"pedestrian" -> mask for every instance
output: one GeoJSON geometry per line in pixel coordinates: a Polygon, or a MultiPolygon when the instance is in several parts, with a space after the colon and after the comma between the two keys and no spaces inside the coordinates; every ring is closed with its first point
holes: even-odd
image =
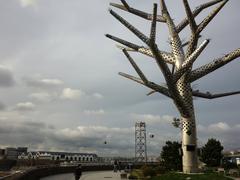
{"type": "Polygon", "coordinates": [[[118,161],[114,160],[113,167],[113,171],[116,172],[117,172],[117,162],[118,161]]]}
{"type": "Polygon", "coordinates": [[[121,161],[118,161],[118,169],[120,173],[121,171],[121,161]]]}
{"type": "Polygon", "coordinates": [[[78,165],[75,170],[74,175],[75,173],[75,180],[79,180],[82,174],[82,168],[81,164],[78,164],[78,165]]]}
{"type": "Polygon", "coordinates": [[[131,172],[132,170],[132,164],[130,163],[128,163],[128,171],[131,172]]]}

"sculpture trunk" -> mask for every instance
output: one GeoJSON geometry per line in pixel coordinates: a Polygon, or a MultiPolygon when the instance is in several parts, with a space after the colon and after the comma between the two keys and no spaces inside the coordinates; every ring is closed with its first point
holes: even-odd
{"type": "Polygon", "coordinates": [[[196,132],[195,121],[194,117],[188,118],[186,118],[182,117],[183,128],[182,131],[182,149],[183,173],[194,173],[198,172],[198,166],[197,149],[197,143],[196,132]],[[191,127],[191,134],[188,133],[189,129],[190,125],[191,127]]]}
{"type": "Polygon", "coordinates": [[[182,152],[183,168],[183,172],[186,173],[194,173],[198,172],[197,151],[196,125],[195,120],[194,109],[192,96],[192,92],[190,83],[188,83],[188,73],[185,73],[178,81],[176,85],[180,95],[185,103],[186,108],[187,107],[189,116],[182,114],[181,120],[182,122],[182,152]]]}

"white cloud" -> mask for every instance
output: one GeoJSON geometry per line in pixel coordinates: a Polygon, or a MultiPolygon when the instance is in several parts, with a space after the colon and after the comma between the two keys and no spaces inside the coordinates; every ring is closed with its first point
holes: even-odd
{"type": "Polygon", "coordinates": [[[102,109],[98,109],[100,110],[86,110],[83,112],[87,115],[104,115],[105,113],[106,112],[102,109]]]}
{"type": "Polygon", "coordinates": [[[206,127],[200,124],[197,125],[197,130],[203,132],[204,131],[206,127]]]}
{"type": "Polygon", "coordinates": [[[43,78],[35,77],[31,78],[33,77],[28,78],[30,77],[27,77],[23,78],[23,79],[28,86],[36,88],[47,88],[58,87],[64,84],[64,82],[62,80],[53,78],[43,78]]]}
{"type": "Polygon", "coordinates": [[[41,82],[42,82],[49,85],[62,85],[63,83],[64,82],[58,79],[42,79],[41,82]]]}
{"type": "Polygon", "coordinates": [[[24,103],[19,103],[16,105],[16,109],[22,111],[30,111],[34,110],[35,106],[36,105],[31,102],[22,102],[24,103]]]}
{"type": "Polygon", "coordinates": [[[134,154],[134,128],[124,128],[101,126],[80,126],[73,128],[51,128],[45,123],[33,121],[24,121],[20,122],[15,120],[11,121],[1,120],[0,118],[0,124],[3,124],[0,128],[0,141],[2,141],[2,146],[17,146],[21,144],[31,144],[31,148],[36,150],[38,149],[47,150],[51,149],[57,151],[82,152],[89,151],[93,151],[100,155],[100,153],[104,153],[106,155],[112,154],[119,155],[119,153],[124,154],[134,154]],[[107,140],[107,145],[103,143],[107,140]],[[4,139],[8,139],[8,141],[3,141],[4,139]]]}
{"type": "Polygon", "coordinates": [[[94,97],[98,99],[103,99],[104,97],[102,94],[98,93],[94,93],[93,96],[94,97]]]}
{"type": "Polygon", "coordinates": [[[224,122],[219,122],[217,123],[211,124],[206,126],[200,125],[198,125],[198,129],[199,135],[200,138],[205,140],[206,141],[210,138],[215,138],[219,140],[223,143],[224,147],[224,149],[240,148],[239,145],[237,136],[238,138],[240,135],[240,124],[230,125],[228,123],[224,122]]]}
{"type": "Polygon", "coordinates": [[[158,115],[146,114],[139,114],[133,113],[132,115],[131,113],[131,117],[135,120],[142,121],[152,124],[159,123],[165,123],[163,124],[167,123],[166,124],[172,123],[173,119],[173,117],[168,115],[166,115],[162,116],[162,117],[158,115]]]}
{"type": "Polygon", "coordinates": [[[220,131],[227,131],[231,129],[231,128],[227,123],[223,122],[219,122],[219,123],[209,125],[208,128],[209,131],[211,132],[211,131],[215,132],[220,131]]]}
{"type": "Polygon", "coordinates": [[[41,101],[46,102],[51,101],[51,97],[52,98],[50,94],[46,92],[41,92],[37,93],[33,93],[29,95],[29,97],[38,101],[41,101]]]}
{"type": "Polygon", "coordinates": [[[35,1],[37,0],[20,0],[21,5],[22,7],[35,6],[37,2],[35,1]]]}
{"type": "Polygon", "coordinates": [[[239,127],[239,124],[235,126],[233,126],[233,127],[229,125],[225,122],[217,122],[219,123],[210,124],[206,126],[204,126],[200,124],[197,127],[198,131],[202,133],[215,134],[225,133],[230,132],[235,129],[239,127]]]}
{"type": "Polygon", "coordinates": [[[82,96],[85,95],[85,92],[82,91],[78,89],[64,88],[66,89],[63,89],[61,96],[62,99],[69,99],[71,100],[78,99],[82,96]]]}
{"type": "Polygon", "coordinates": [[[117,133],[119,136],[124,135],[128,135],[134,132],[134,128],[118,128],[102,126],[79,126],[76,128],[69,128],[59,129],[55,131],[55,134],[62,137],[71,139],[78,138],[76,139],[88,138],[101,138],[106,137],[108,138],[113,137],[117,138],[115,136],[117,133]]]}
{"type": "Polygon", "coordinates": [[[113,127],[99,126],[78,126],[77,128],[79,132],[81,132],[83,134],[93,134],[97,135],[99,134],[103,134],[114,133],[112,134],[119,133],[127,134],[133,132],[134,132],[134,128],[117,128],[113,127]]]}

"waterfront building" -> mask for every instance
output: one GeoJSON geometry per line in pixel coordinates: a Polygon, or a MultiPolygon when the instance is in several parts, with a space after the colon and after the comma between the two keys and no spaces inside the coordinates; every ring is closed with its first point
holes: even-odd
{"type": "Polygon", "coordinates": [[[5,149],[0,149],[0,160],[5,158],[5,149]]]}
{"type": "Polygon", "coordinates": [[[227,160],[229,162],[234,163],[239,166],[240,164],[240,150],[236,150],[234,151],[233,149],[232,151],[224,152],[223,155],[224,155],[223,160],[227,160]]]}
{"type": "Polygon", "coordinates": [[[70,161],[87,162],[97,162],[98,158],[96,154],[88,153],[79,153],[63,152],[59,152],[41,151],[36,151],[38,152],[33,152],[23,153],[18,156],[18,159],[34,159],[45,160],[70,161]]]}
{"type": "Polygon", "coordinates": [[[18,156],[23,153],[26,153],[28,148],[26,147],[20,147],[14,148],[16,147],[8,147],[4,149],[3,148],[4,156],[6,159],[14,160],[18,159],[18,156]]]}
{"type": "Polygon", "coordinates": [[[8,146],[5,150],[5,153],[6,159],[16,160],[18,156],[18,153],[17,148],[9,147],[8,146]]]}

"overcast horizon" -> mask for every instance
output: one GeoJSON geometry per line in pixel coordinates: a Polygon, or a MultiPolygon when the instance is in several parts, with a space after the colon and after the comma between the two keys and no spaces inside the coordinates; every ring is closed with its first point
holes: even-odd
{"type": "MultiPolygon", "coordinates": [[[[148,155],[159,155],[161,148],[167,140],[181,141],[180,130],[172,127],[172,118],[180,116],[171,100],[158,93],[146,96],[150,90],[134,82],[119,76],[117,72],[123,72],[134,75],[136,74],[123,53],[116,47],[116,43],[106,38],[104,34],[111,34],[134,43],[144,45],[137,38],[108,13],[109,2],[121,3],[121,0],[89,1],[67,0],[0,0],[0,7],[0,125],[0,148],[11,146],[26,146],[33,150],[84,152],[96,153],[102,156],[134,156],[134,126],[136,121],[144,121],[147,125],[148,155]],[[148,134],[155,134],[154,138],[150,138],[148,134]]],[[[240,130],[240,95],[236,95],[210,100],[198,98],[194,100],[199,147],[204,145],[208,138],[217,138],[224,146],[225,150],[240,148],[239,142],[240,130]]],[[[240,35],[239,12],[240,0],[230,0],[202,33],[201,42],[207,39],[211,39],[210,43],[194,65],[194,69],[236,49],[240,46],[240,35]]],[[[239,75],[240,63],[239,58],[192,84],[194,89],[198,89],[204,92],[220,93],[240,90],[240,82],[239,75]]],[[[130,53],[149,79],[160,84],[164,83],[162,75],[154,61],[146,56],[130,53]]],[[[110,7],[143,32],[148,35],[150,28],[150,22],[115,8],[110,7]]],[[[186,15],[181,1],[170,0],[166,2],[175,23],[179,23],[186,15]]],[[[168,33],[166,25],[158,23],[157,39],[160,49],[170,51],[168,40],[168,33]]],[[[151,13],[153,3],[157,0],[149,1],[140,0],[136,1],[128,1],[132,7],[151,13]]],[[[192,9],[209,0],[189,1],[192,9]]],[[[214,7],[204,11],[197,19],[198,24],[214,7]]],[[[189,27],[181,34],[181,38],[187,41],[189,37],[189,27]]]]}

